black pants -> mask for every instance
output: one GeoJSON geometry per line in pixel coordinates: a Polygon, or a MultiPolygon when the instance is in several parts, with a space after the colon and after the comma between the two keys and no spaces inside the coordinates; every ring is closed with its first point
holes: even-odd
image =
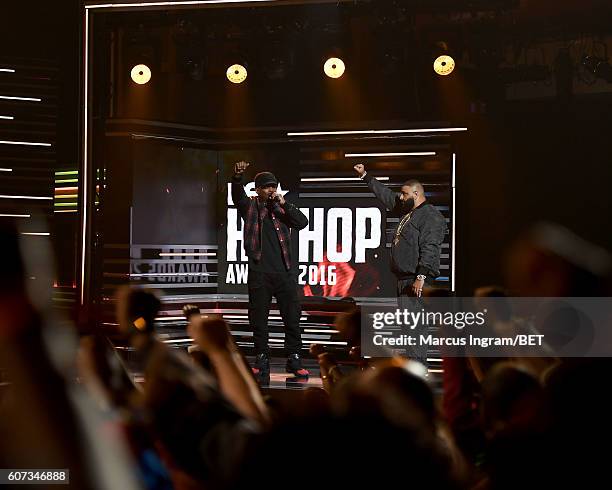
{"type": "Polygon", "coordinates": [[[255,354],[269,354],[268,339],[269,335],[268,324],[268,319],[272,296],[276,298],[281,317],[285,328],[285,348],[288,354],[300,354],[302,346],[301,335],[299,324],[301,309],[297,290],[296,275],[290,272],[284,273],[269,273],[249,270],[248,279],[249,303],[249,320],[254,332],[255,354]]]}
{"type": "MultiPolygon", "coordinates": [[[[401,310],[406,309],[410,311],[419,311],[424,307],[424,303],[421,298],[415,296],[412,290],[413,283],[416,279],[416,275],[412,275],[401,278],[398,278],[397,284],[398,306],[401,310]]],[[[427,346],[415,345],[417,346],[406,346],[406,357],[419,361],[427,367],[427,346]]],[[[415,329],[414,334],[419,335],[428,333],[424,327],[415,329]]],[[[426,278],[424,287],[430,286],[429,278],[426,278]]]]}

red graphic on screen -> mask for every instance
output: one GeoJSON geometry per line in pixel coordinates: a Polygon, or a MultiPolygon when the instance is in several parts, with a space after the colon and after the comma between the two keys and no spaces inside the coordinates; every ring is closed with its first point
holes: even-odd
{"type": "MultiPolygon", "coordinates": [[[[309,285],[310,265],[305,278],[307,283],[303,288],[304,296],[347,297],[363,297],[380,295],[382,277],[378,267],[370,263],[353,264],[342,262],[330,262],[325,251],[323,261],[317,264],[316,282],[318,285],[309,285]],[[335,268],[333,272],[336,277],[334,284],[329,284],[330,274],[330,267],[335,268]]],[[[337,247],[339,252],[342,245],[338,243],[337,247]]],[[[379,258],[376,254],[374,258],[379,258]]]]}
{"type": "MultiPolygon", "coordinates": [[[[321,293],[315,295],[320,296],[347,297],[355,275],[355,270],[347,263],[341,263],[331,262],[327,260],[327,256],[325,254],[323,262],[318,263],[319,277],[327,271],[330,266],[334,266],[335,268],[336,279],[335,284],[331,285],[328,284],[316,287],[322,289],[321,293]]],[[[310,285],[306,284],[303,290],[305,296],[315,296],[310,285]]]]}

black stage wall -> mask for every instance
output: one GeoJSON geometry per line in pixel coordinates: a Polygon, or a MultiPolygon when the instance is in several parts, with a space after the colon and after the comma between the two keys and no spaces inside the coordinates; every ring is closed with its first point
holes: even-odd
{"type": "MultiPolygon", "coordinates": [[[[612,92],[603,92],[596,95],[575,94],[571,97],[559,99],[555,94],[523,100],[510,100],[489,77],[478,83],[472,83],[470,95],[458,101],[452,111],[422,97],[418,117],[409,110],[400,108],[398,114],[406,123],[418,120],[448,120],[466,125],[470,131],[457,145],[457,266],[457,284],[461,294],[469,294],[477,284],[504,282],[502,253],[521,232],[540,220],[550,220],[569,227],[588,239],[611,250],[612,238],[607,226],[612,199],[608,184],[612,179],[612,148],[609,143],[609,128],[612,124],[612,92]]],[[[78,75],[81,65],[79,22],[83,15],[77,2],[49,2],[25,0],[5,6],[0,32],[3,54],[57,61],[56,53],[60,54],[61,78],[60,82],[58,150],[60,154],[57,169],[78,168],[79,149],[78,75]],[[32,17],[31,13],[44,7],[44,17],[32,17]]],[[[586,2],[577,2],[576,10],[558,11],[553,18],[544,8],[545,24],[534,19],[535,32],[525,20],[529,14],[517,7],[509,13],[519,31],[512,39],[532,42],[542,36],[570,37],[575,33],[609,34],[610,12],[595,1],[591,10],[586,2]],[[589,21],[575,13],[589,12],[589,21]]],[[[76,238],[80,217],[78,213],[48,217],[54,224],[52,238],[62,260],[58,260],[58,277],[67,285],[74,281],[80,255],[76,238]]],[[[482,35],[482,46],[504,46],[511,42],[500,27],[469,31],[482,35]]],[[[371,116],[365,108],[360,114],[350,113],[346,119],[355,125],[371,116]]],[[[14,184],[1,176],[2,193],[8,193],[14,184]]],[[[389,107],[399,96],[389,91],[390,103],[381,107],[389,107]]],[[[98,68],[105,64],[104,59],[97,58],[93,61],[98,68]]],[[[413,86],[405,84],[404,93],[414,93],[413,86]]],[[[262,98],[262,92],[252,91],[250,98],[262,98]]],[[[131,181],[114,187],[125,185],[125,192],[131,192],[131,181]]],[[[53,193],[53,182],[47,182],[48,192],[53,193]]],[[[303,122],[300,114],[295,114],[295,123],[303,122]]],[[[5,134],[11,130],[3,124],[0,130],[5,134]]],[[[129,226],[125,231],[125,238],[129,241],[129,226]]],[[[39,177],[33,173],[24,176],[39,177]]]]}

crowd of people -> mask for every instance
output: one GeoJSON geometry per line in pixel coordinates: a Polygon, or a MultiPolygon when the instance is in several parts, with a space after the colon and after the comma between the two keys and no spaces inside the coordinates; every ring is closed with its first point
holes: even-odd
{"type": "MultiPolygon", "coordinates": [[[[57,321],[53,312],[32,299],[25,260],[13,225],[1,224],[0,243],[6,260],[0,283],[0,367],[3,373],[0,394],[0,468],[64,468],[70,470],[70,485],[80,489],[121,489],[354,488],[395,486],[442,489],[592,488],[607,480],[605,447],[611,427],[606,386],[612,372],[611,359],[545,359],[453,357],[443,359],[443,391],[434,393],[426,367],[414,360],[400,357],[366,361],[360,356],[359,311],[344,313],[336,319],[336,327],[349,345],[354,362],[342,363],[320,346],[311,346],[311,355],[318,360],[323,387],[299,390],[283,403],[260,389],[248,363],[235,344],[228,325],[220,316],[201,314],[195,305],[186,305],[187,331],[193,342],[189,349],[175,348],[157,338],[155,320],[162,303],[156,293],[141,287],[125,286],[116,293],[116,314],[121,344],[132,353],[130,370],[107,336],[92,328],[86,335],[57,321]],[[141,383],[133,377],[134,366],[145,376],[141,383]]],[[[606,294],[603,261],[589,268],[564,247],[562,254],[547,243],[547,233],[566,233],[548,225],[529,234],[512,248],[507,260],[511,273],[507,286],[515,294],[570,296],[588,285],[588,294],[606,294]],[[534,280],[522,280],[533,275],[529,267],[539,268],[534,280]]],[[[506,294],[504,288],[492,287],[476,290],[476,296],[487,297],[506,294]]],[[[576,257],[588,252],[582,247],[576,257]]]]}

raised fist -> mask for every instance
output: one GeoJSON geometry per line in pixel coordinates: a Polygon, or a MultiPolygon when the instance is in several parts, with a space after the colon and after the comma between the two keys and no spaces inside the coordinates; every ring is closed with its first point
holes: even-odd
{"type": "Polygon", "coordinates": [[[313,356],[315,357],[321,354],[325,353],[325,348],[323,345],[319,344],[311,344],[309,348],[309,353],[313,356]]]}
{"type": "Polygon", "coordinates": [[[217,315],[208,315],[194,319],[191,332],[196,343],[202,351],[209,355],[221,351],[229,351],[233,350],[235,346],[233,342],[231,334],[226,323],[223,318],[217,315]]]}
{"type": "Polygon", "coordinates": [[[234,164],[234,173],[236,174],[240,174],[244,173],[244,172],[250,164],[246,162],[242,161],[241,161],[234,164]]]}
{"type": "Polygon", "coordinates": [[[354,169],[360,177],[365,173],[365,166],[362,164],[357,164],[353,167],[354,169]]]}
{"type": "Polygon", "coordinates": [[[279,204],[284,205],[286,201],[285,200],[283,196],[275,191],[276,192],[273,192],[270,198],[278,202],[279,204]]]}

